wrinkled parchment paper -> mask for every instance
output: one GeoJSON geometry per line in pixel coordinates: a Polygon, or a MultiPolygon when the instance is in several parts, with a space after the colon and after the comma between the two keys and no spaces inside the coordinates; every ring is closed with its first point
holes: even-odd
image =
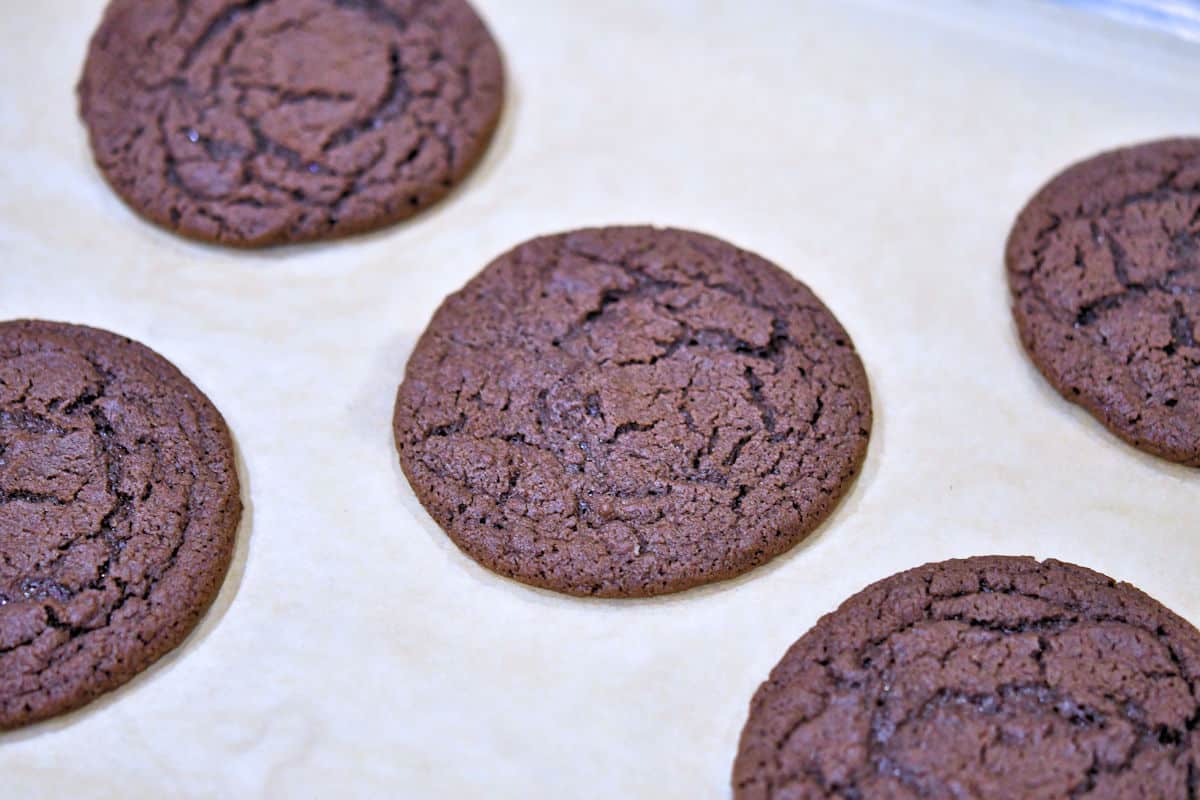
{"type": "Polygon", "coordinates": [[[127,687],[71,716],[0,737],[0,795],[7,798],[722,797],[751,693],[788,646],[820,616],[871,581],[931,559],[997,553],[1063,557],[1133,582],[1200,624],[1200,474],[1138,454],[1058,398],[1023,357],[1010,320],[1001,260],[1004,237],[1021,203],[1060,166],[1106,147],[1200,128],[1200,51],[1194,46],[1025,0],[924,0],[905,3],[706,0],[476,0],[506,52],[511,96],[495,146],[467,185],[429,213],[381,234],[339,243],[249,254],[188,243],[141,222],[112,195],[92,165],[72,92],[102,0],[7,1],[0,46],[0,318],[30,316],[102,325],[161,351],[206,391],[228,419],[239,449],[247,506],[235,565],[216,606],[186,645],[127,687]],[[503,250],[535,234],[609,222],[652,222],[706,230],[767,256],[809,283],[851,331],[871,377],[877,421],[864,474],[831,520],[803,545],[743,579],[663,599],[623,603],[569,599],[497,578],[458,553],[421,509],[400,473],[389,430],[393,396],[412,345],[440,300],[503,250]]]}

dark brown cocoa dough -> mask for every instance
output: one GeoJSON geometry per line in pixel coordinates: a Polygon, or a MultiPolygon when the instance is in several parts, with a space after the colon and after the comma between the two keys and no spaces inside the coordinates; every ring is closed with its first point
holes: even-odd
{"type": "Polygon", "coordinates": [[[241,508],[231,440],[223,419],[207,398],[170,363],[144,346],[105,331],[72,325],[35,321],[0,322],[0,730],[18,727],[75,709],[127,681],[181,643],[216,597],[230,562],[241,508]]]}
{"type": "Polygon", "coordinates": [[[872,422],[867,376],[845,330],[809,289],[766,260],[711,237],[685,231],[615,226],[535,239],[498,258],[439,308],[410,359],[394,412],[395,438],[404,472],[424,506],[461,549],[486,567],[526,583],[572,594],[620,597],[657,595],[739,575],[795,545],[829,514],[862,464],[872,422]]]}
{"type": "Polygon", "coordinates": [[[1117,435],[1146,452],[1190,466],[1200,466],[1200,138],[1159,141],[1108,152],[1071,167],[1048,183],[1020,213],[1007,245],[1006,260],[1014,314],[1022,342],[1036,366],[1065,398],[1082,406],[1117,435]]]}
{"type": "Polygon", "coordinates": [[[375,229],[408,217],[443,197],[481,157],[496,127],[503,102],[503,72],[497,46],[466,0],[112,0],[93,38],[78,91],[96,162],[113,189],[138,213],[185,236],[236,246],[259,246],[338,237],[375,229]]]}
{"type": "Polygon", "coordinates": [[[1191,800],[1200,795],[1200,632],[1136,588],[1075,565],[1025,558],[981,557],[930,564],[880,581],[851,598],[793,645],[754,697],[732,774],[735,800],[807,800],[813,798],[981,798],[985,800],[1076,798],[1191,800]]]}

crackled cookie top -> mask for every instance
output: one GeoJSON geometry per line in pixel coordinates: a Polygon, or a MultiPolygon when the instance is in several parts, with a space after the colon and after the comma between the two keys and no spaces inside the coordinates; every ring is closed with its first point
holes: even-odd
{"type": "Polygon", "coordinates": [[[68,711],[129,680],[183,640],[216,596],[230,561],[240,505],[230,437],[221,417],[201,392],[163,358],[140,345],[104,331],[56,323],[20,321],[0,323],[0,729],[12,728],[68,711]]]}
{"type": "Polygon", "coordinates": [[[1200,781],[1200,632],[1135,588],[1074,565],[1023,558],[985,557],[927,565],[875,583],[824,618],[789,650],[753,699],[733,771],[734,797],[738,800],[833,798],[1123,798],[1195,798],[1200,781]]]}
{"type": "Polygon", "coordinates": [[[92,41],[79,90],[81,108],[98,165],[119,195],[143,216],[188,236],[242,247],[337,237],[376,228],[409,216],[441,198],[480,158],[496,126],[502,105],[503,77],[497,45],[465,0],[112,0],[92,41]]]}
{"type": "Polygon", "coordinates": [[[497,259],[439,309],[410,359],[395,410],[395,437],[403,468],[422,503],[464,552],[499,573],[539,586],[579,595],[642,596],[670,592],[739,574],[793,546],[828,515],[864,459],[871,422],[868,382],[849,337],[826,307],[804,286],[770,263],[716,239],[687,231],[608,227],[536,239],[497,259]]]}
{"type": "Polygon", "coordinates": [[[1020,214],[1007,245],[1007,265],[1015,316],[1023,343],[1038,368],[1067,399],[1081,405],[1122,438],[1147,452],[1192,466],[1200,466],[1200,139],[1160,141],[1106,153],[1069,168],[1043,188],[1020,214]]]}

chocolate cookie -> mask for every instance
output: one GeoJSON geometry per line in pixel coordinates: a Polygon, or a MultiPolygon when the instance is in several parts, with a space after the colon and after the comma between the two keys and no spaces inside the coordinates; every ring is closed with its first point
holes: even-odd
{"type": "Polygon", "coordinates": [[[230,437],[222,418],[206,397],[166,360],[142,345],[103,331],[59,323],[22,321],[0,323],[0,729],[14,728],[74,709],[129,680],[186,638],[216,596],[230,562],[241,506],[230,437]]]}
{"type": "Polygon", "coordinates": [[[1075,565],[1024,558],[986,557],[930,564],[880,581],[844,603],[792,646],[753,699],[733,773],[735,800],[831,798],[1196,798],[1200,782],[1200,632],[1137,589],[1075,565]]]}
{"type": "Polygon", "coordinates": [[[870,395],[862,365],[841,325],[808,288],[763,259],[711,237],[683,231],[618,226],[534,239],[496,260],[439,308],[409,362],[395,407],[394,433],[403,469],[422,503],[462,550],[490,569],[527,583],[577,595],[644,596],[670,592],[737,575],[792,547],[827,516],[863,462],[871,423],[870,395]]]}
{"type": "Polygon", "coordinates": [[[497,125],[504,95],[500,55],[488,31],[466,0],[112,0],[93,39],[78,91],[96,162],[116,192],[136,211],[155,222],[190,237],[237,246],[256,246],[337,237],[374,229],[405,218],[443,197],[479,160],[497,125]]]}
{"type": "Polygon", "coordinates": [[[1008,241],[1006,259],[1015,317],[1024,346],[1041,372],[1067,399],[1082,406],[1115,433],[1140,449],[1186,465],[1200,465],[1200,138],[1156,142],[1106,153],[1071,167],[1048,183],[1021,212],[1008,241]]]}

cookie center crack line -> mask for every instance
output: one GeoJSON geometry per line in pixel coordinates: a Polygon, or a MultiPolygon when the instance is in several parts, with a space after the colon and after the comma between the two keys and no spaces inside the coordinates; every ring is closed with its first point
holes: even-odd
{"type": "Polygon", "coordinates": [[[194,42],[185,55],[182,65],[184,72],[191,67],[207,45],[242,18],[251,14],[260,8],[270,4],[275,0],[246,0],[230,7],[215,18],[194,42]]]}

